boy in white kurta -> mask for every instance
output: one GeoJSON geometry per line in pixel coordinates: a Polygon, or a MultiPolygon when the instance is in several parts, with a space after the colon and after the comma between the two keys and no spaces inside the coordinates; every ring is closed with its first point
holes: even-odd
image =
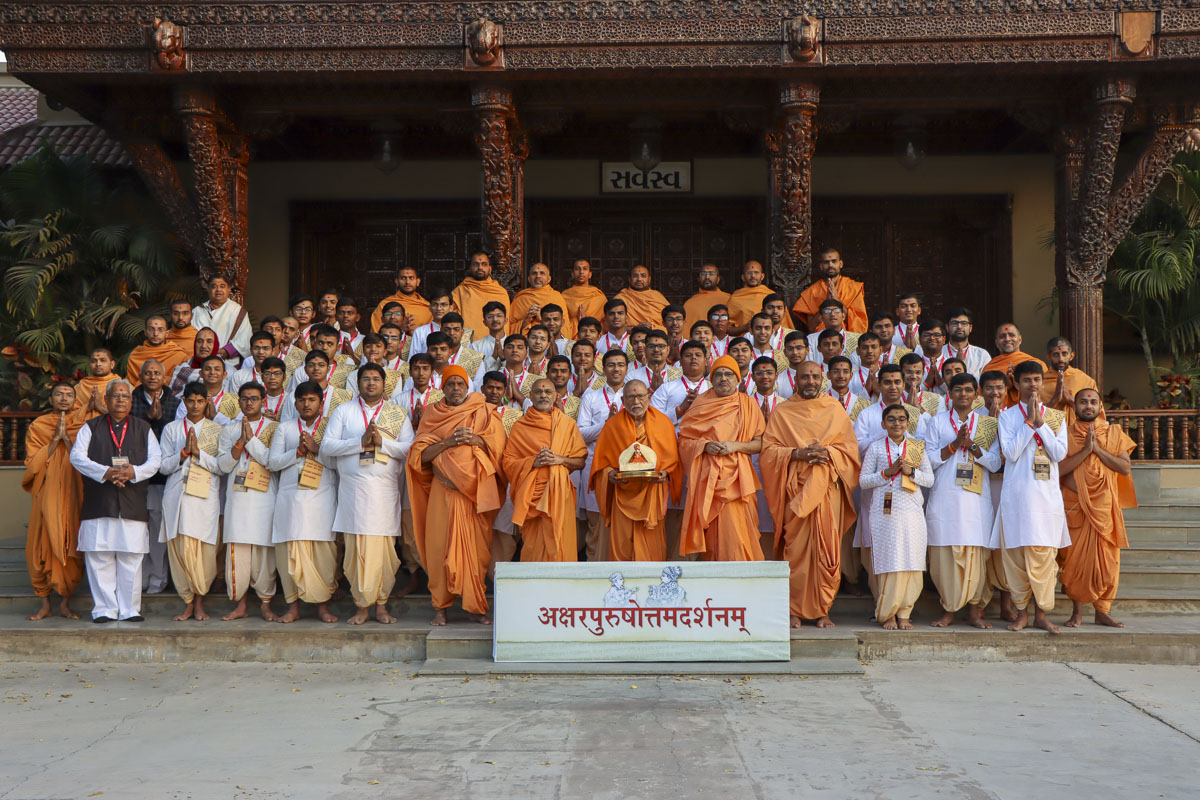
{"type": "Polygon", "coordinates": [[[279,426],[272,437],[268,468],[277,475],[278,483],[272,526],[272,539],[280,584],[289,607],[279,621],[288,624],[299,618],[299,601],[317,604],[318,619],[329,624],[338,620],[326,607],[337,585],[337,547],[333,524],[336,509],[338,480],[334,460],[320,452],[327,419],[322,416],[322,390],[319,384],[309,381],[298,385],[293,398],[298,417],[279,426]]]}
{"type": "Polygon", "coordinates": [[[1005,476],[998,513],[993,526],[991,548],[1003,548],[1003,568],[1018,616],[1008,630],[1020,631],[1030,622],[1027,607],[1032,598],[1035,607],[1034,625],[1054,634],[1061,632],[1045,615],[1054,608],[1058,549],[1069,546],[1070,539],[1060,487],[1058,464],[1067,454],[1067,429],[1063,412],[1045,406],[1039,401],[1044,373],[1040,361],[1030,360],[1016,365],[1013,372],[1019,393],[1019,402],[1001,413],[999,419],[999,436],[1006,461],[1005,476]]]}
{"type": "Polygon", "coordinates": [[[401,532],[401,480],[405,459],[414,437],[408,412],[383,398],[385,372],[379,365],[365,364],[359,370],[359,397],[337,408],[330,419],[320,448],[327,459],[336,459],[338,478],[338,503],[332,529],[345,535],[344,572],[350,583],[352,596],[359,611],[347,621],[353,625],[365,622],[372,606],[376,621],[389,624],[396,621],[388,612],[387,603],[400,564],[394,541],[401,532]]]}
{"type": "Polygon", "coordinates": [[[909,425],[910,412],[902,404],[891,404],[884,409],[882,425],[887,434],[867,448],[862,467],[860,485],[875,490],[871,493],[870,518],[872,571],[877,581],[876,618],[886,630],[912,630],[911,614],[922,588],[927,542],[927,532],[921,488],[932,486],[934,477],[923,441],[906,436],[909,425]]]}
{"type": "Polygon", "coordinates": [[[183,398],[186,414],[184,419],[171,422],[164,429],[161,444],[162,457],[160,472],[168,477],[163,496],[163,517],[160,538],[166,544],[170,571],[175,589],[186,605],[184,610],[173,618],[176,622],[192,619],[203,621],[209,618],[203,607],[203,599],[217,573],[217,554],[220,531],[220,472],[217,456],[222,426],[205,417],[207,394],[202,384],[194,381],[184,389],[183,398]]]}
{"type": "MultiPolygon", "coordinates": [[[[754,386],[747,394],[761,410],[765,422],[769,422],[771,414],[781,399],[775,392],[777,373],[777,364],[773,358],[761,355],[752,363],[752,375],[754,386]]],[[[760,545],[769,560],[775,554],[775,526],[762,484],[762,474],[758,452],[751,455],[752,466],[758,478],[760,486],[756,493],[757,507],[759,519],[760,545]]]]}
{"type": "Polygon", "coordinates": [[[935,472],[935,481],[928,500],[927,515],[930,574],[939,592],[944,615],[930,624],[937,628],[954,623],[956,611],[968,605],[967,622],[983,630],[992,627],[982,619],[983,608],[991,594],[985,577],[993,519],[990,474],[1000,467],[1001,461],[996,419],[971,410],[977,397],[977,381],[970,373],[953,377],[950,386],[951,409],[934,417],[926,429],[926,453],[935,472]]]}
{"type": "Polygon", "coordinates": [[[277,619],[269,604],[276,591],[276,568],[271,533],[278,480],[268,467],[271,438],[277,425],[262,414],[262,402],[266,392],[260,383],[246,383],[239,390],[238,400],[242,419],[225,426],[220,437],[218,463],[226,479],[223,538],[226,545],[225,575],[229,598],[237,603],[234,610],[221,619],[229,621],[247,616],[247,590],[253,587],[260,601],[260,613],[267,622],[277,619]]]}

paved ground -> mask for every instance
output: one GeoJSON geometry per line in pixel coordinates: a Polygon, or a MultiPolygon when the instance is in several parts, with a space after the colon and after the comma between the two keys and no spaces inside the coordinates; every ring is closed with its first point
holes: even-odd
{"type": "Polygon", "coordinates": [[[411,665],[286,665],[191,663],[180,665],[90,665],[6,664],[0,671],[0,798],[330,798],[352,800],[414,796],[513,798],[595,798],[721,796],[768,798],[1005,798],[1194,797],[1194,765],[1200,754],[1200,668],[1096,664],[970,664],[876,663],[863,678],[598,678],[414,679],[411,665]]]}

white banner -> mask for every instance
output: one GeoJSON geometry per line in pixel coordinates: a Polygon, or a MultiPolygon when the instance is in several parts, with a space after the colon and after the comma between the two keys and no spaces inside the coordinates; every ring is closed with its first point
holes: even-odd
{"type": "Polygon", "coordinates": [[[497,563],[495,591],[494,657],[495,661],[573,662],[578,661],[777,661],[790,659],[789,603],[789,571],[786,562],[695,562],[497,563]]]}

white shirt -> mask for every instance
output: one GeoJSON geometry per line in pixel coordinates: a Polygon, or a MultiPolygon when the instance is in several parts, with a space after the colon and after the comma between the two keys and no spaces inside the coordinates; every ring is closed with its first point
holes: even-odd
{"type": "Polygon", "coordinates": [[[408,415],[397,438],[382,437],[381,451],[389,458],[385,465],[377,461],[360,466],[361,439],[367,429],[367,422],[376,416],[380,404],[369,406],[359,398],[336,408],[329,420],[321,445],[322,455],[335,460],[339,478],[337,511],[333,523],[333,531],[358,535],[399,536],[401,513],[401,480],[404,470],[404,461],[415,437],[408,415]]]}
{"type": "Polygon", "coordinates": [[[974,462],[985,470],[981,494],[976,494],[956,484],[956,468],[971,458],[957,449],[947,460],[941,459],[942,449],[957,438],[956,426],[965,425],[973,434],[980,420],[986,417],[975,412],[970,413],[967,420],[959,420],[956,411],[939,413],[926,428],[926,454],[935,473],[935,482],[929,494],[926,512],[928,529],[928,545],[933,546],[967,546],[988,547],[994,520],[989,475],[999,468],[1002,461],[998,437],[974,462]]]}
{"type": "Polygon", "coordinates": [[[627,329],[624,334],[618,337],[610,333],[603,334],[596,342],[596,357],[599,361],[604,354],[613,349],[626,351],[628,344],[631,330],[627,329]]]}
{"type": "MultiPolygon", "coordinates": [[[[112,552],[149,553],[148,523],[116,517],[107,517],[80,521],[77,551],[82,552],[112,552]]],[[[92,461],[88,455],[92,434],[90,425],[85,424],[80,429],[70,452],[69,459],[72,465],[81,475],[97,482],[103,482],[104,476],[111,464],[105,465],[92,461]]],[[[152,431],[147,430],[147,459],[142,465],[134,465],[134,483],[144,482],[158,472],[161,462],[161,453],[158,441],[152,431]]]]}
{"type": "MultiPolygon", "coordinates": [[[[214,546],[218,543],[221,502],[220,494],[221,474],[216,457],[201,450],[198,465],[210,473],[208,498],[201,498],[185,493],[185,487],[195,459],[190,455],[180,464],[179,455],[187,443],[187,433],[193,426],[187,419],[169,422],[162,434],[160,472],[168,477],[163,496],[162,525],[159,534],[159,542],[167,542],[181,534],[214,546]]],[[[195,426],[197,432],[219,423],[202,418],[195,426]]]]}
{"type": "MultiPolygon", "coordinates": [[[[280,423],[290,420],[294,420],[298,418],[298,414],[295,407],[295,397],[294,391],[285,393],[283,404],[279,419],[280,423]]],[[[330,415],[330,407],[334,394],[333,387],[329,386],[323,392],[323,399],[321,417],[327,417],[330,415]]]]}
{"type": "Polygon", "coordinates": [[[721,338],[715,338],[709,348],[709,356],[713,360],[727,354],[730,341],[732,337],[729,334],[721,338]]]}
{"type": "Polygon", "coordinates": [[[691,389],[695,389],[698,397],[710,388],[710,384],[707,378],[702,378],[698,381],[693,381],[685,376],[665,383],[656,390],[651,398],[651,406],[655,408],[666,415],[678,431],[680,420],[676,413],[677,407],[685,400],[688,393],[691,389]]]}
{"type": "Polygon", "coordinates": [[[270,448],[268,468],[277,473],[278,485],[270,539],[273,544],[292,541],[334,541],[333,522],[337,506],[338,476],[334,459],[326,456],[323,447],[314,459],[324,467],[318,487],[314,489],[301,489],[298,484],[300,473],[306,459],[297,455],[301,430],[312,435],[319,426],[322,418],[318,417],[310,427],[297,418],[282,424],[276,429],[270,448]]]}
{"type": "Polygon", "coordinates": [[[348,342],[350,346],[350,350],[354,351],[361,343],[364,335],[361,331],[357,331],[352,337],[349,333],[342,331],[339,335],[339,340],[338,351],[342,352],[344,345],[348,342]]]}
{"type": "Polygon", "coordinates": [[[245,366],[229,375],[226,380],[226,390],[236,395],[241,386],[247,383],[254,382],[261,384],[264,382],[251,357],[249,366],[245,366]]]}
{"type": "MultiPolygon", "coordinates": [[[[850,392],[869,400],[873,400],[877,398],[879,394],[872,394],[866,390],[866,384],[869,380],[872,374],[870,369],[862,366],[856,362],[852,370],[851,380],[849,386],[850,392]]],[[[878,371],[878,365],[876,365],[876,374],[878,371]]]]}
{"type": "Polygon", "coordinates": [[[432,321],[415,329],[412,334],[413,339],[410,351],[410,357],[415,354],[427,352],[427,339],[430,333],[440,330],[440,324],[436,322],[432,321]]]}
{"type": "MultiPolygon", "coordinates": [[[[237,416],[233,418],[228,417],[219,411],[215,415],[213,421],[224,426],[241,417],[240,409],[237,416]]],[[[175,420],[181,420],[187,417],[187,410],[184,402],[180,401],[176,410],[175,420]]],[[[215,409],[219,405],[226,394],[234,394],[236,397],[236,393],[230,393],[227,389],[222,391],[217,395],[211,397],[215,409]]]]}
{"type": "MultiPolygon", "coordinates": [[[[292,396],[296,388],[302,383],[310,380],[303,364],[294,370],[287,383],[285,389],[287,395],[292,396]]],[[[326,381],[331,380],[334,372],[339,366],[336,362],[327,366],[327,372],[326,381]]]]}
{"type": "Polygon", "coordinates": [[[251,490],[238,491],[234,488],[237,475],[247,469],[251,460],[269,470],[269,448],[257,438],[259,432],[273,423],[264,416],[257,421],[249,423],[254,436],[248,440],[242,453],[236,459],[231,450],[242,433],[242,422],[237,422],[224,426],[218,448],[218,466],[226,478],[223,542],[266,546],[271,546],[271,531],[279,477],[272,472],[267,492],[251,490]]]}
{"type": "Polygon", "coordinates": [[[948,343],[943,348],[938,358],[934,362],[939,372],[942,364],[946,359],[954,357],[962,359],[966,365],[967,372],[973,375],[978,381],[987,364],[992,360],[990,353],[983,348],[968,344],[962,356],[959,356],[948,343]]]}
{"type": "Polygon", "coordinates": [[[1006,460],[998,514],[993,527],[990,547],[1000,549],[1002,537],[1006,549],[1027,546],[1063,548],[1071,544],[1060,487],[1058,464],[1067,454],[1067,426],[1064,419],[1057,436],[1045,421],[1036,431],[1027,426],[1023,405],[1019,404],[1001,412],[998,422],[1001,450],[1006,460]],[[1034,435],[1039,436],[1050,462],[1050,480],[1037,480],[1034,476],[1033,465],[1038,445],[1034,435]]]}
{"type": "Polygon", "coordinates": [[[236,332],[231,330],[242,310],[242,306],[232,300],[228,300],[214,311],[208,301],[192,309],[192,326],[197,329],[210,328],[214,331],[223,349],[230,345],[237,351],[237,355],[227,357],[226,353],[221,354],[226,360],[227,368],[231,371],[240,369],[243,358],[250,353],[250,339],[253,333],[248,313],[243,319],[236,332]]]}
{"type": "MultiPolygon", "coordinates": [[[[436,389],[442,389],[443,375],[435,370],[430,374],[430,385],[436,389]]],[[[414,385],[411,375],[406,377],[400,390],[402,392],[412,389],[414,385]]],[[[479,372],[477,378],[481,384],[482,378],[483,372],[479,372]]],[[[472,385],[476,381],[471,381],[472,385]]]]}
{"type": "MultiPolygon", "coordinates": [[[[489,334],[471,342],[468,346],[471,349],[482,354],[484,357],[480,367],[480,372],[493,371],[498,370],[503,364],[503,355],[499,358],[493,358],[493,354],[497,340],[496,338],[489,334]]],[[[501,335],[501,341],[505,338],[501,335]]]]}
{"type": "MultiPolygon", "coordinates": [[[[807,335],[808,347],[808,353],[807,360],[824,364],[824,357],[818,349],[818,338],[823,331],[818,331],[807,335]]],[[[842,347],[838,354],[843,355],[847,355],[846,348],[846,336],[844,330],[841,335],[842,347]]],[[[850,356],[852,361],[857,362],[856,354],[852,353],[850,356]]]]}
{"type": "MultiPolygon", "coordinates": [[[[874,441],[865,453],[860,476],[860,486],[863,490],[863,505],[870,519],[872,570],[875,575],[891,572],[924,571],[927,546],[927,529],[923,506],[923,494],[920,490],[909,492],[902,489],[900,473],[890,479],[882,477],[882,472],[892,463],[902,458],[907,443],[897,444],[885,435],[883,439],[874,441]],[[891,514],[883,514],[884,501],[889,491],[892,497],[891,514]]],[[[934,478],[927,451],[911,478],[918,487],[933,486],[934,478]]]]}
{"type": "MultiPolygon", "coordinates": [[[[908,332],[908,327],[905,323],[897,321],[892,340],[893,346],[906,347],[905,337],[908,332]]],[[[923,349],[919,343],[919,339],[920,325],[918,321],[911,325],[917,336],[917,345],[912,351],[919,355],[924,355],[923,349]]]]}

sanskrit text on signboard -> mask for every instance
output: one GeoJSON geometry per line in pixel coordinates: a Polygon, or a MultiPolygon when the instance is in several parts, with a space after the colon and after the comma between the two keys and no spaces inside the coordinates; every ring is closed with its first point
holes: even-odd
{"type": "Polygon", "coordinates": [[[603,162],[601,174],[601,193],[685,193],[691,191],[691,162],[664,162],[645,173],[630,162],[603,162]]]}

